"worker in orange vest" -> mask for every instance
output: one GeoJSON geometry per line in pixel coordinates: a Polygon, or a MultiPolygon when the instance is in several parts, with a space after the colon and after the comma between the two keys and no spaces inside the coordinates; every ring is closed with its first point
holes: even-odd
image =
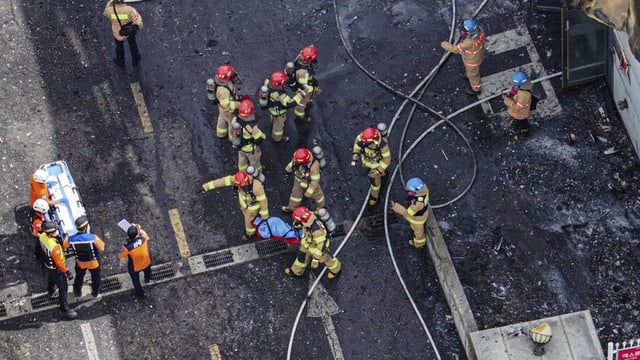
{"type": "Polygon", "coordinates": [[[67,280],[73,280],[74,276],[66,265],[64,252],[59,242],[58,226],[53,221],[46,221],[43,225],[43,231],[39,239],[43,251],[45,255],[44,260],[44,265],[47,270],[48,274],[47,290],[50,297],[54,296],[57,286],[60,310],[63,316],[69,319],[73,319],[77,317],[77,313],[69,307],[67,300],[68,285],[67,280]]]}
{"type": "Polygon", "coordinates": [[[151,268],[152,260],[149,252],[148,245],[151,238],[138,224],[131,224],[127,231],[128,240],[123,246],[120,255],[120,268],[122,268],[127,261],[127,269],[132,281],[134,288],[134,295],[141,299],[146,297],[140,281],[140,272],[144,273],[144,282],[147,283],[151,282],[152,272],[151,268]]]}

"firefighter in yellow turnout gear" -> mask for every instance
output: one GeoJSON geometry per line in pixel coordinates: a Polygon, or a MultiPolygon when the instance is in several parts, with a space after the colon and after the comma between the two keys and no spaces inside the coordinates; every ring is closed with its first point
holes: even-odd
{"type": "Polygon", "coordinates": [[[231,141],[238,150],[238,170],[245,171],[250,165],[255,167],[258,171],[262,171],[261,158],[261,154],[260,143],[267,137],[258,127],[255,120],[255,110],[253,102],[249,99],[245,99],[240,102],[238,110],[238,116],[234,118],[233,131],[234,140],[231,141]]]}
{"type": "Polygon", "coordinates": [[[461,55],[465,67],[466,73],[470,88],[466,90],[467,94],[472,95],[479,95],[481,91],[481,85],[480,66],[483,60],[485,52],[485,45],[486,37],[483,29],[478,25],[476,21],[472,19],[464,20],[463,26],[464,30],[461,35],[462,40],[455,45],[445,41],[441,42],[441,46],[444,50],[461,55]]]}
{"type": "Polygon", "coordinates": [[[314,76],[315,70],[317,63],[317,58],[319,54],[318,50],[312,44],[305,47],[301,50],[294,63],[289,76],[291,88],[296,91],[296,95],[301,95],[302,99],[294,109],[295,118],[298,120],[303,120],[307,122],[312,122],[312,117],[308,114],[309,106],[312,101],[312,95],[321,93],[317,80],[314,76]]]}
{"type": "Polygon", "coordinates": [[[329,271],[327,278],[331,280],[336,278],[339,274],[341,270],[341,263],[338,259],[331,256],[328,252],[330,242],[327,230],[322,222],[306,206],[299,206],[293,211],[294,227],[301,226],[302,230],[301,241],[298,254],[292,265],[284,270],[285,274],[291,276],[291,275],[302,276],[310,263],[312,268],[314,268],[323,263],[329,271]]]}
{"type": "Polygon", "coordinates": [[[406,208],[399,204],[392,201],[390,205],[391,210],[405,218],[408,222],[414,234],[413,239],[409,241],[409,245],[418,249],[426,246],[426,238],[425,225],[430,212],[429,201],[429,190],[423,181],[416,177],[408,180],[406,184],[406,189],[410,199],[409,206],[406,208]]]}
{"type": "Polygon", "coordinates": [[[223,187],[237,186],[238,190],[238,198],[241,211],[244,217],[245,232],[242,236],[242,241],[247,241],[255,234],[256,230],[252,224],[253,219],[258,215],[265,220],[269,218],[268,202],[263,185],[259,180],[252,177],[244,171],[238,171],[235,175],[231,175],[210,181],[202,185],[203,192],[223,187]]]}
{"type": "Polygon", "coordinates": [[[313,198],[316,203],[316,211],[321,208],[325,208],[325,197],[320,184],[320,165],[319,161],[315,159],[310,150],[306,148],[299,148],[294,153],[292,159],[285,168],[286,173],[294,173],[294,182],[288,205],[280,207],[282,211],[288,213],[300,205],[304,197],[313,198]]]}
{"type": "Polygon", "coordinates": [[[384,138],[379,130],[373,127],[368,127],[356,137],[353,147],[351,165],[355,167],[355,162],[360,159],[363,167],[369,170],[370,188],[370,196],[367,205],[372,206],[376,204],[378,199],[382,182],[382,178],[386,175],[387,170],[391,163],[391,153],[386,139],[384,138]]]}
{"type": "Polygon", "coordinates": [[[306,92],[302,91],[297,92],[293,98],[288,95],[283,89],[290,81],[285,71],[275,71],[269,78],[265,80],[265,91],[261,91],[261,106],[269,112],[272,128],[271,137],[274,142],[287,142],[290,138],[284,135],[284,129],[286,121],[287,110],[299,104],[306,95],[306,92]]]}
{"type": "Polygon", "coordinates": [[[232,123],[235,112],[239,105],[238,96],[237,92],[235,88],[235,83],[240,80],[234,69],[231,65],[225,64],[218,67],[215,79],[215,88],[207,91],[215,91],[215,97],[217,101],[219,113],[216,126],[216,136],[222,139],[226,137],[231,141],[232,139],[232,123]]]}

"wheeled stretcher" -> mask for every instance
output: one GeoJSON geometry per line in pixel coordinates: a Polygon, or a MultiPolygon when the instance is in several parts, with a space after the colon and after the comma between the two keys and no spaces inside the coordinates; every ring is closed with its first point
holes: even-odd
{"type": "Polygon", "coordinates": [[[60,225],[60,235],[72,235],[78,232],[75,226],[75,219],[86,214],[86,212],[74,180],[65,161],[57,161],[39,166],[48,173],[47,186],[51,200],[59,200],[59,203],[52,207],[53,218],[60,225]]]}

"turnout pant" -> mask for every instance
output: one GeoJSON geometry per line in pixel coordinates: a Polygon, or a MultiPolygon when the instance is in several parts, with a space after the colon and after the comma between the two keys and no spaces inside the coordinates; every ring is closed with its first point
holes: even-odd
{"type": "Polygon", "coordinates": [[[271,134],[272,140],[275,142],[281,142],[284,134],[284,129],[286,121],[286,112],[285,114],[277,116],[271,115],[272,132],[271,134]]]}
{"type": "Polygon", "coordinates": [[[312,198],[316,203],[316,209],[325,208],[325,199],[324,194],[320,186],[316,189],[311,196],[306,196],[306,188],[303,188],[299,179],[294,176],[294,181],[292,190],[287,207],[292,210],[299,206],[304,196],[305,197],[312,198]]]}
{"type": "Polygon", "coordinates": [[[255,167],[256,169],[260,171],[262,170],[261,159],[261,151],[260,147],[256,145],[252,152],[247,152],[240,150],[238,152],[238,170],[245,171],[250,165],[255,167]]]}
{"type": "Polygon", "coordinates": [[[382,182],[382,178],[385,176],[378,171],[379,170],[373,169],[371,171],[370,169],[368,176],[369,176],[370,184],[370,196],[377,199],[379,196],[380,191],[382,182]]]}
{"type": "Polygon", "coordinates": [[[470,86],[473,91],[480,92],[481,90],[480,64],[474,66],[470,66],[465,64],[465,67],[466,73],[469,83],[470,86]]]}
{"type": "Polygon", "coordinates": [[[227,137],[230,142],[232,139],[232,121],[234,117],[233,112],[227,112],[220,107],[218,107],[219,113],[217,120],[216,129],[216,136],[221,139],[227,137]]]}
{"type": "MultiPolygon", "coordinates": [[[[295,260],[291,267],[291,271],[298,276],[302,276],[308,265],[311,261],[313,257],[308,251],[308,249],[300,245],[299,251],[295,260]]],[[[317,259],[319,263],[324,264],[330,272],[337,275],[341,269],[341,263],[338,259],[333,257],[325,251],[323,251],[321,257],[317,259]]]]}
{"type": "Polygon", "coordinates": [[[253,219],[257,216],[259,215],[259,206],[258,208],[254,210],[247,208],[241,210],[244,217],[244,219],[245,233],[250,236],[254,235],[256,232],[256,230],[253,225],[253,219]]]}

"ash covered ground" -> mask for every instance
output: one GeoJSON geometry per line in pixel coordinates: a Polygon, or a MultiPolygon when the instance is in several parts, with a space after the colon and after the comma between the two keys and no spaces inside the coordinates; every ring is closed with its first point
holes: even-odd
{"type": "MultiPolygon", "coordinates": [[[[2,71],[12,86],[6,89],[22,104],[4,106],[11,111],[2,155],[11,160],[2,171],[3,229],[14,223],[16,199],[26,198],[26,180],[36,166],[48,160],[66,159],[71,166],[96,230],[118,244],[120,234],[115,224],[124,216],[141,222],[156,236],[155,262],[170,262],[178,257],[165,210],[178,207],[193,255],[239,245],[242,222],[231,191],[199,196],[194,193],[202,182],[234,171],[236,153],[213,138],[215,111],[205,98],[204,82],[218,64],[229,61],[244,76],[244,92],[254,94],[262,80],[311,42],[321,50],[317,75],[323,89],[312,111],[313,125],[286,124],[293,141],[283,146],[265,142],[263,160],[268,178],[278,179],[293,150],[300,145],[321,144],[330,163],[321,180],[335,221],[349,223],[357,215],[369,185],[362,169],[349,167],[352,138],[365,127],[381,121],[390,123],[403,99],[383,89],[357,68],[345,48],[374,76],[408,95],[438,62],[442,54],[438,43],[448,38],[452,3],[399,1],[335,1],[287,2],[236,1],[211,4],[196,1],[177,4],[148,0],[135,5],[145,18],[146,28],[138,38],[143,57],[140,69],[116,72],[111,63],[112,41],[101,16],[102,4],[27,2],[2,11],[8,18],[23,11],[27,37],[22,43],[15,20],[3,34],[3,41],[15,51],[3,55],[11,67],[2,71]],[[156,133],[142,134],[127,85],[135,80],[142,84],[156,133]],[[24,127],[32,128],[41,145],[32,150],[24,127]]],[[[470,147],[447,125],[439,126],[421,142],[403,165],[403,177],[422,176],[431,189],[431,204],[438,205],[457,197],[473,179],[473,186],[458,202],[434,210],[480,329],[586,309],[591,310],[602,344],[638,336],[637,251],[640,220],[638,159],[612,106],[604,81],[564,90],[556,78],[551,83],[564,111],[555,117],[532,116],[532,139],[515,143],[502,115],[485,115],[478,106],[450,120],[469,140],[470,147]],[[601,105],[608,111],[608,123],[596,113],[601,105]],[[564,136],[575,133],[576,143],[570,146],[564,136]],[[474,179],[474,155],[477,159],[477,175],[474,179]],[[605,133],[598,123],[611,127],[605,133]],[[613,146],[615,154],[603,154],[613,146]]],[[[183,344],[182,353],[198,359],[209,344],[220,343],[223,354],[232,358],[283,358],[294,314],[306,291],[306,281],[292,282],[279,273],[293,258],[290,254],[217,273],[152,287],[153,309],[140,304],[126,322],[119,315],[131,299],[115,295],[86,311],[85,320],[112,315],[118,343],[131,344],[126,334],[136,334],[139,348],[121,345],[122,358],[134,358],[140,347],[153,356],[172,353],[183,344]],[[151,317],[159,325],[145,338],[141,325],[151,317]],[[168,334],[178,334],[184,344],[153,342],[168,334]]],[[[349,358],[423,358],[430,350],[392,271],[382,231],[359,231],[341,256],[346,272],[329,290],[344,311],[334,322],[349,358]]],[[[453,360],[463,353],[427,253],[407,248],[408,226],[402,221],[391,223],[390,232],[403,275],[436,337],[437,346],[453,360]]],[[[560,71],[560,21],[558,13],[534,13],[528,2],[489,1],[476,17],[490,36],[526,23],[547,73],[560,71]]],[[[445,115],[476,101],[462,91],[467,86],[460,57],[451,56],[420,100],[445,115]]],[[[3,285],[26,281],[32,291],[45,291],[43,282],[30,263],[15,260],[31,253],[27,234],[4,231],[0,239],[11,261],[2,261],[3,285]]],[[[395,164],[401,143],[404,150],[440,118],[418,110],[408,124],[406,108],[389,136],[395,164]]],[[[497,56],[487,55],[481,73],[485,76],[530,62],[522,48],[497,56]]],[[[296,355],[321,358],[329,352],[327,343],[311,347],[309,339],[322,330],[317,321],[306,320],[296,355]]],[[[290,183],[270,181],[267,187],[273,213],[288,198],[290,183]]],[[[8,331],[55,322],[48,313],[3,324],[8,331]]],[[[7,354],[36,336],[26,331],[4,343],[7,354]]],[[[480,2],[457,3],[457,22],[473,13],[480,2]]],[[[400,183],[391,185],[391,200],[405,198],[400,183]]],[[[111,260],[103,268],[106,276],[120,272],[111,260]]],[[[105,257],[117,258],[118,245],[107,249],[105,257]]],[[[365,215],[381,215],[385,209],[380,204],[365,215]]],[[[264,131],[269,129],[265,114],[258,118],[264,131]]],[[[495,112],[503,111],[499,102],[491,101],[495,112]]]]}

